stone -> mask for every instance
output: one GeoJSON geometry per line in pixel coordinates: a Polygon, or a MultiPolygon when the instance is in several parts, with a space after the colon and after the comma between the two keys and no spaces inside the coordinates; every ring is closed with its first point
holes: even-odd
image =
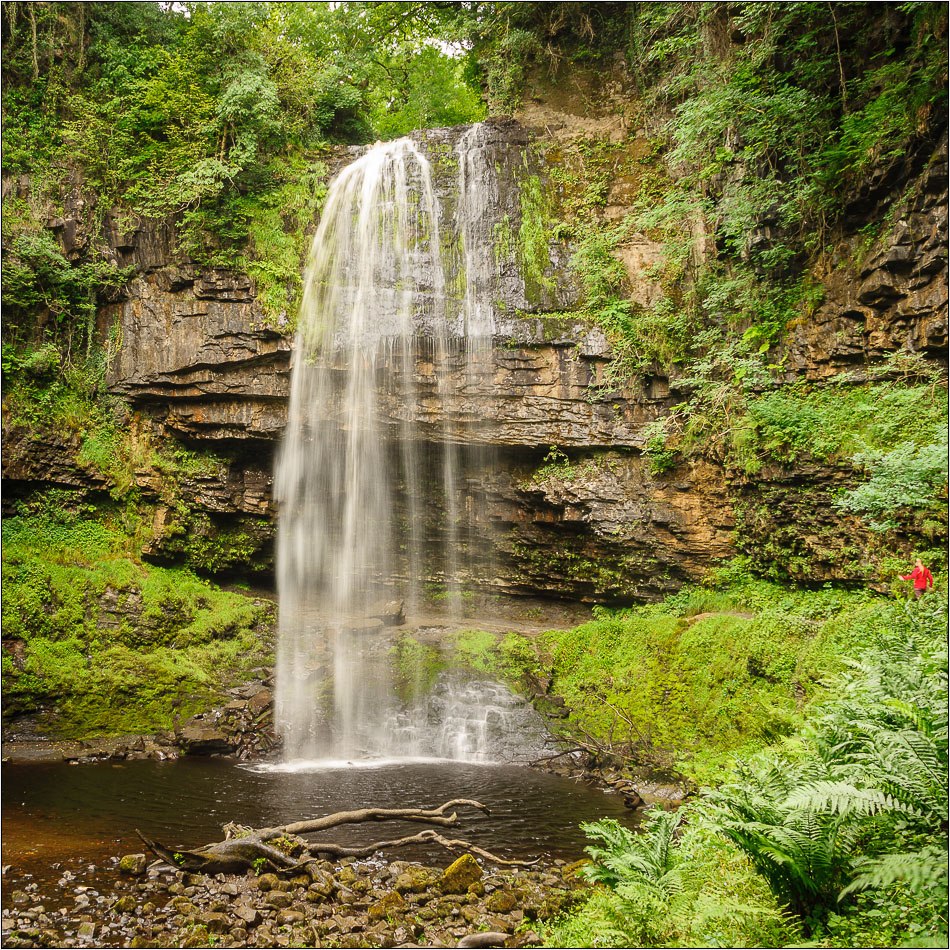
{"type": "Polygon", "coordinates": [[[231,920],[228,914],[217,912],[206,912],[201,914],[197,918],[198,922],[207,928],[209,933],[220,934],[227,933],[231,927],[231,920]]]}
{"type": "Polygon", "coordinates": [[[331,872],[324,869],[316,864],[311,864],[306,867],[310,875],[310,885],[307,889],[311,896],[326,898],[330,897],[339,890],[339,885],[331,872]]]}
{"type": "Polygon", "coordinates": [[[491,894],[486,902],[487,909],[492,912],[505,914],[515,910],[518,905],[517,899],[511,892],[504,890],[497,890],[491,894]]]}
{"type": "Polygon", "coordinates": [[[368,616],[380,620],[386,626],[399,626],[405,624],[404,601],[398,600],[379,605],[369,612],[368,616]]]}
{"type": "Polygon", "coordinates": [[[471,885],[481,880],[483,872],[481,867],[472,855],[464,854],[449,866],[443,873],[439,883],[441,891],[447,894],[464,894],[471,885]]]}
{"type": "Polygon", "coordinates": [[[220,726],[195,717],[183,726],[178,734],[178,744],[186,754],[197,755],[225,754],[232,752],[236,749],[236,744],[232,736],[228,735],[220,726]]]}
{"type": "Polygon", "coordinates": [[[277,890],[268,891],[264,896],[264,900],[265,906],[278,909],[289,907],[293,902],[291,895],[283,891],[277,890]]]}
{"type": "Polygon", "coordinates": [[[261,919],[261,915],[257,908],[247,904],[237,903],[232,906],[232,913],[248,925],[252,927],[257,925],[261,919]]]}
{"type": "Polygon", "coordinates": [[[457,947],[462,948],[496,948],[505,947],[510,934],[503,932],[490,932],[485,932],[470,934],[463,937],[458,941],[457,947]]]}
{"type": "Polygon", "coordinates": [[[369,906],[367,913],[369,920],[374,921],[384,920],[390,917],[401,917],[406,909],[407,905],[402,895],[397,891],[392,891],[369,906]]]}
{"type": "Polygon", "coordinates": [[[433,883],[434,875],[429,869],[415,866],[411,866],[396,877],[394,884],[394,889],[401,894],[421,894],[433,883]]]}
{"type": "Polygon", "coordinates": [[[96,925],[91,922],[81,922],[77,929],[77,937],[81,940],[91,940],[95,937],[96,931],[96,925]]]}
{"type": "Polygon", "coordinates": [[[259,876],[256,881],[257,889],[263,892],[271,891],[280,889],[281,879],[276,875],[272,873],[267,873],[259,876]]]}
{"type": "Polygon", "coordinates": [[[148,862],[145,854],[140,853],[124,855],[120,860],[118,866],[121,873],[134,876],[141,876],[146,873],[148,866],[148,862]]]}

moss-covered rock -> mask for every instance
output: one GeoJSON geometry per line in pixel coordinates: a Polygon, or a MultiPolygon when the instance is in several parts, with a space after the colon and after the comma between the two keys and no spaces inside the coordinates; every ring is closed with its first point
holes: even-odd
{"type": "Polygon", "coordinates": [[[483,873],[482,868],[471,854],[463,854],[444,871],[439,884],[441,891],[446,894],[463,894],[467,892],[470,886],[481,880],[483,873]]]}
{"type": "Polygon", "coordinates": [[[269,661],[274,607],[269,602],[222,590],[186,571],[151,567],[135,559],[135,539],[123,511],[91,508],[62,492],[37,497],[3,524],[4,715],[42,714],[44,728],[61,739],[169,730],[175,722],[212,707],[226,688],[269,661]]]}
{"type": "Polygon", "coordinates": [[[390,917],[399,917],[405,912],[407,905],[402,895],[397,891],[392,891],[370,905],[366,913],[370,921],[384,920],[390,917]]]}

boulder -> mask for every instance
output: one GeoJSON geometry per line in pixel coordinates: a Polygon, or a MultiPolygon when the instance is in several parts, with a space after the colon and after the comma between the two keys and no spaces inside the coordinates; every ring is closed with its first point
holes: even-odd
{"type": "Polygon", "coordinates": [[[147,859],[145,854],[138,853],[124,855],[120,860],[118,865],[120,873],[136,876],[140,876],[146,873],[148,864],[147,859]]]}
{"type": "Polygon", "coordinates": [[[398,875],[394,883],[395,890],[402,895],[408,893],[421,894],[434,882],[432,872],[425,868],[411,866],[398,875]]]}
{"type": "Polygon", "coordinates": [[[228,735],[221,727],[210,722],[200,720],[196,717],[185,724],[177,735],[178,746],[187,754],[198,755],[227,754],[235,751],[237,747],[233,737],[228,735]]]}
{"type": "Polygon", "coordinates": [[[447,894],[463,894],[467,892],[470,886],[479,881],[483,874],[482,868],[471,854],[464,854],[449,866],[445,870],[439,883],[442,891],[447,894]]]}
{"type": "Polygon", "coordinates": [[[401,894],[395,890],[387,894],[377,901],[369,906],[367,914],[370,921],[384,920],[391,916],[400,917],[404,914],[407,905],[401,894]]]}
{"type": "Polygon", "coordinates": [[[402,600],[398,600],[379,605],[372,609],[368,616],[379,620],[383,622],[384,626],[399,626],[405,624],[406,620],[404,610],[404,604],[402,600]]]}

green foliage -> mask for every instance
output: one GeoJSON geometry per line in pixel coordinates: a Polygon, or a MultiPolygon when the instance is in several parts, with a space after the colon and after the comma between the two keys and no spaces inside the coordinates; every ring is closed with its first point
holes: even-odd
{"type": "Polygon", "coordinates": [[[419,129],[447,127],[481,121],[485,116],[485,107],[477,91],[469,85],[466,76],[468,65],[465,60],[453,57],[430,45],[424,45],[412,51],[402,50],[392,58],[403,57],[406,62],[390,66],[391,71],[400,69],[398,85],[375,85],[370,94],[370,122],[377,135],[384,140],[397,138],[419,129]]]}
{"type": "Polygon", "coordinates": [[[392,661],[393,681],[397,694],[402,701],[408,703],[429,693],[439,674],[445,667],[445,662],[438,651],[431,646],[421,643],[410,635],[405,635],[400,637],[390,652],[392,661]]]}
{"type": "Polygon", "coordinates": [[[947,416],[946,392],[936,387],[883,383],[860,386],[836,385],[818,388],[799,383],[748,401],[748,419],[754,433],[756,450],[784,462],[807,458],[824,461],[860,453],[875,453],[899,448],[907,440],[912,447],[928,445],[947,416]]]}
{"type": "Polygon", "coordinates": [[[89,328],[95,303],[126,282],[129,273],[85,250],[81,259],[66,261],[56,238],[42,227],[54,205],[79,182],[88,195],[79,225],[97,239],[106,212],[116,208],[129,218],[177,216],[182,248],[202,266],[245,267],[256,281],[262,307],[271,323],[285,329],[298,297],[306,233],[324,192],[325,168],[313,159],[314,150],[330,141],[365,142],[426,127],[476,121],[485,115],[462,49],[446,52],[445,41],[466,30],[457,14],[424,5],[372,4],[305,5],[278,3],[156,5],[10,4],[4,23],[4,173],[30,173],[30,198],[4,200],[4,303],[26,322],[38,308],[48,308],[59,325],[79,321],[89,328]],[[24,221],[23,233],[11,234],[6,218],[24,221]]]}
{"type": "Polygon", "coordinates": [[[551,265],[549,247],[551,220],[551,211],[537,175],[528,175],[521,179],[519,196],[521,216],[517,240],[518,260],[525,283],[525,292],[529,300],[540,300],[544,291],[553,288],[553,283],[549,275],[551,265]]]}
{"type": "Polygon", "coordinates": [[[791,4],[780,9],[759,4],[708,4],[686,12],[671,4],[653,4],[642,12],[634,67],[646,78],[664,70],[657,97],[672,109],[670,166],[683,173],[681,183],[692,194],[713,193],[718,200],[717,241],[731,255],[746,257],[767,272],[780,274],[798,254],[822,249],[827,229],[842,213],[870,164],[886,164],[929,144],[925,116],[945,106],[946,47],[938,38],[946,29],[946,13],[922,4],[905,4],[892,16],[876,20],[873,9],[863,4],[832,5],[831,14],[810,4],[791,4]],[[762,225],[770,226],[771,236],[752,237],[762,225]]]}
{"type": "Polygon", "coordinates": [[[586,876],[603,884],[579,911],[549,927],[544,935],[547,946],[629,947],[696,946],[780,946],[794,943],[797,929],[786,918],[748,862],[713,834],[695,807],[688,806],[673,814],[654,809],[647,813],[643,825],[634,832],[609,819],[582,826],[589,837],[600,842],[586,848],[594,862],[583,870],[586,876]]]}
{"type": "MultiPolygon", "coordinates": [[[[818,592],[787,590],[747,579],[737,562],[720,573],[718,587],[682,591],[654,610],[657,614],[740,607],[781,606],[801,617],[838,627],[838,651],[847,658],[795,734],[724,773],[725,781],[674,813],[651,812],[636,832],[606,820],[583,827],[594,842],[587,849],[593,860],[586,876],[603,885],[581,909],[545,932],[549,946],[798,946],[804,933],[814,946],[938,946],[947,933],[947,666],[945,597],[907,605],[876,599],[847,597],[829,590],[818,592]]],[[[613,623],[617,633],[631,612],[612,617],[601,611],[599,623],[613,623]]]]}
{"type": "Polygon", "coordinates": [[[557,445],[552,445],[542,461],[542,463],[534,472],[531,479],[532,483],[540,485],[550,480],[565,481],[572,481],[577,473],[577,467],[563,451],[557,445]]]}
{"type": "Polygon", "coordinates": [[[930,601],[880,627],[836,685],[836,694],[813,712],[800,747],[791,754],[769,754],[712,795],[718,827],[742,848],[769,882],[777,897],[801,917],[811,931],[821,930],[829,913],[847,911],[847,898],[856,891],[878,886],[886,904],[888,887],[896,881],[919,889],[931,934],[946,926],[946,891],[939,874],[934,875],[933,849],[946,853],[947,765],[947,657],[944,636],[946,604],[930,601]]]}
{"type": "Polygon", "coordinates": [[[266,618],[266,610],[246,597],[219,591],[188,572],[142,567],[129,554],[135,546],[127,531],[123,509],[98,513],[74,495],[49,492],[3,523],[4,640],[23,644],[19,652],[4,656],[5,715],[46,711],[51,729],[64,737],[168,729],[174,713],[185,717],[209,705],[229,679],[264,660],[258,629],[266,618]]]}
{"type": "Polygon", "coordinates": [[[857,453],[853,459],[855,464],[863,467],[870,477],[868,481],[846,492],[836,503],[843,509],[870,518],[870,527],[876,531],[885,530],[898,526],[893,516],[906,511],[932,511],[938,514],[945,508],[948,448],[946,427],[941,424],[936,427],[934,442],[928,445],[918,445],[911,441],[903,442],[890,451],[875,450],[857,453]]]}
{"type": "Polygon", "coordinates": [[[119,268],[114,263],[100,259],[78,264],[66,259],[58,242],[50,231],[23,229],[12,234],[5,228],[4,245],[2,301],[8,316],[7,334],[24,336],[33,314],[39,312],[49,315],[46,332],[52,339],[60,342],[67,351],[74,340],[88,351],[92,344],[96,309],[106,296],[124,286],[132,275],[132,268],[119,268]]]}
{"type": "Polygon", "coordinates": [[[274,173],[275,187],[271,192],[248,204],[250,246],[245,270],[255,281],[256,299],[273,326],[286,332],[292,328],[302,289],[302,266],[303,234],[314,219],[326,193],[326,166],[321,162],[290,158],[273,161],[271,167],[274,173]]]}
{"type": "Polygon", "coordinates": [[[170,555],[180,555],[184,566],[201,574],[248,573],[270,567],[270,558],[264,551],[265,539],[244,527],[230,523],[227,518],[214,519],[205,512],[192,510],[179,502],[176,518],[167,527],[162,543],[162,551],[170,555]]]}

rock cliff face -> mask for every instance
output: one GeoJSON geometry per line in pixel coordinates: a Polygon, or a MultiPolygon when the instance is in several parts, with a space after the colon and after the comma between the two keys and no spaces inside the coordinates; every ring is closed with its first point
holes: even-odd
{"type": "Polygon", "coordinates": [[[137,267],[138,275],[130,284],[128,299],[102,314],[107,324],[115,323],[121,343],[108,371],[109,388],[157,419],[174,435],[220,442],[252,440],[271,441],[279,437],[285,418],[291,343],[287,337],[267,327],[255,300],[250,279],[246,275],[220,271],[197,276],[192,268],[178,266],[173,249],[174,236],[166,229],[146,229],[132,236],[123,256],[137,267]]]}
{"type": "Polygon", "coordinates": [[[870,248],[862,248],[857,240],[843,242],[836,250],[836,265],[854,262],[854,267],[840,266],[825,279],[826,299],[810,318],[793,328],[788,344],[790,371],[818,380],[874,362],[902,348],[945,361],[948,335],[947,206],[948,172],[947,143],[940,144],[910,190],[910,196],[898,207],[894,222],[870,248]]]}
{"type": "MultiPolygon", "coordinates": [[[[610,378],[611,351],[603,332],[584,319],[576,279],[567,266],[571,238],[546,238],[550,265],[540,270],[520,257],[505,238],[530,226],[529,178],[550,189],[556,148],[545,165],[529,145],[540,133],[508,121],[420,136],[433,167],[444,219],[448,285],[458,302],[465,279],[464,244],[490,257],[474,270],[486,276],[478,290],[491,304],[496,333],[488,368],[473,380],[460,353],[454,363],[448,397],[411,408],[383,399],[382,410],[394,426],[408,413],[418,413],[422,431],[436,441],[448,426],[467,442],[496,447],[490,462],[472,471],[459,510],[481,506],[483,535],[472,548],[492,544],[492,588],[594,599],[654,598],[702,575],[712,562],[733,555],[737,500],[744,519],[750,491],[759,502],[787,481],[789,473],[765,473],[760,488],[730,486],[726,473],[714,463],[700,462],[652,476],[644,454],[644,428],[679,400],[667,376],[637,377],[618,387],[610,378]],[[483,203],[460,224],[459,162],[476,156],[467,174],[478,176],[483,203]],[[557,447],[559,464],[549,464],[551,447],[557,447]]],[[[270,570],[275,515],[270,486],[274,456],[285,421],[293,343],[291,336],[268,325],[246,274],[200,270],[177,253],[173,226],[146,224],[129,233],[108,217],[105,234],[116,263],[136,268],[125,298],[100,311],[99,331],[119,344],[108,372],[108,386],[155,437],[213,449],[222,461],[215,472],[179,478],[173,493],[155,472],[138,472],[139,487],[155,504],[153,535],[145,553],[159,559],[191,558],[195,566],[222,571],[270,570]],[[218,560],[202,559],[202,539],[230,538],[218,560]]],[[[940,357],[947,342],[947,155],[944,147],[924,169],[895,223],[863,253],[853,241],[839,247],[839,259],[860,260],[855,269],[839,268],[826,280],[826,298],[812,318],[792,330],[787,345],[789,373],[820,379],[880,358],[902,346],[940,357]]],[[[103,489],[104,485],[75,461],[76,446],[21,438],[8,432],[3,474],[14,486],[37,483],[103,489]]],[[[646,273],[658,250],[645,235],[633,235],[620,249],[635,300],[649,306],[657,289],[646,273]]],[[[587,106],[580,100],[557,115],[527,115],[545,123],[549,144],[586,132],[578,114],[587,106]]],[[[605,218],[619,218],[636,193],[635,181],[611,181],[605,195],[605,218]]],[[[604,114],[597,132],[611,135],[611,123],[624,122],[604,114]]],[[[831,559],[823,577],[840,577],[831,559]]],[[[429,371],[420,362],[414,370],[423,381],[429,371]]]]}

